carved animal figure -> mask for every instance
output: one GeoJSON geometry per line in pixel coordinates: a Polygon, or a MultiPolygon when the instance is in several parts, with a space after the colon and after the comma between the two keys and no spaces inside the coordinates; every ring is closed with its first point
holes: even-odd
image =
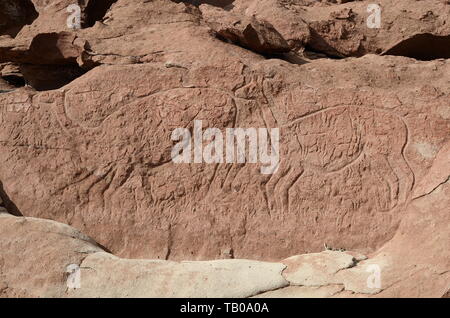
{"type": "Polygon", "coordinates": [[[266,185],[270,209],[277,208],[284,212],[289,211],[290,203],[290,191],[301,178],[308,169],[323,174],[329,174],[336,173],[362,160],[368,160],[369,171],[376,183],[382,183],[389,188],[389,198],[377,208],[383,211],[390,210],[398,204],[405,202],[414,182],[414,176],[404,156],[404,152],[408,139],[408,128],[401,118],[385,110],[367,107],[339,106],[318,111],[304,116],[282,127],[281,135],[280,164],[278,171],[270,178],[266,185]]]}

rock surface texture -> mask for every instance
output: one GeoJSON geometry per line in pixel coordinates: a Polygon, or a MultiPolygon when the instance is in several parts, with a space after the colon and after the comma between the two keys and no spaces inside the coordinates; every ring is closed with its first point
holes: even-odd
{"type": "Polygon", "coordinates": [[[0,3],[0,297],[445,297],[450,289],[450,21],[449,1],[380,0],[378,8],[370,7],[371,1],[254,0],[190,1],[153,0],[79,1],[79,28],[70,28],[72,0],[25,0],[0,3]],[[247,153],[244,161],[175,163],[172,159],[173,131],[184,127],[193,133],[201,120],[203,131],[212,127],[224,132],[232,128],[279,129],[279,163],[271,174],[260,173],[267,167],[261,161],[251,162],[247,153]],[[74,274],[69,268],[79,268],[81,288],[69,287],[74,274]],[[379,9],[380,26],[371,26],[379,9]]]}

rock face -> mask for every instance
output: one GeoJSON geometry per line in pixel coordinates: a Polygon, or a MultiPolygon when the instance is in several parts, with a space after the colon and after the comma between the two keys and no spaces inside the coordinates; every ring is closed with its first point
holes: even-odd
{"type": "Polygon", "coordinates": [[[379,54],[384,53],[403,56],[407,56],[426,60],[449,57],[448,45],[440,45],[450,33],[448,18],[450,11],[447,1],[433,0],[425,2],[416,2],[411,6],[411,1],[403,0],[397,1],[383,0],[377,1],[375,6],[373,1],[319,1],[271,0],[236,0],[232,12],[244,12],[266,20],[275,26],[285,38],[289,39],[293,47],[304,44],[310,49],[334,57],[360,56],[371,53],[379,54]]]}
{"type": "MultiPolygon", "coordinates": [[[[449,5],[441,1],[417,2],[412,8],[409,1],[381,1],[381,28],[368,28],[368,1],[143,1],[85,1],[80,7],[80,30],[67,27],[69,1],[30,1],[38,15],[28,21],[23,15],[9,15],[0,28],[0,122],[0,195],[5,209],[12,215],[0,215],[0,292],[7,296],[111,297],[271,297],[420,296],[441,297],[449,290],[449,262],[450,90],[448,36],[449,5]],[[251,161],[251,153],[246,153],[242,163],[234,156],[231,161],[176,163],[172,159],[175,129],[186,128],[194,134],[201,120],[202,129],[214,128],[224,135],[231,129],[279,129],[279,153],[275,162],[251,161]],[[65,271],[71,263],[80,266],[84,281],[82,289],[67,290],[65,271]],[[381,271],[381,285],[367,283],[372,269],[381,271]],[[252,259],[256,261],[232,260],[204,261],[223,258],[252,259]],[[38,272],[42,263],[49,264],[49,272],[38,272]],[[126,285],[130,278],[140,282],[136,285],[126,285]],[[16,265],[23,258],[31,260],[16,265]]],[[[276,137],[269,142],[258,147],[275,149],[276,137]]],[[[207,138],[201,143],[205,154],[212,140],[207,138]]]]}
{"type": "Polygon", "coordinates": [[[23,26],[31,24],[38,16],[38,13],[35,9],[33,2],[30,0],[5,0],[0,3],[0,35],[8,35],[12,37],[16,36],[23,26]]]}
{"type": "Polygon", "coordinates": [[[264,54],[272,54],[290,52],[290,47],[286,41],[271,24],[264,21],[260,22],[254,18],[241,17],[218,8],[203,4],[200,8],[205,22],[220,36],[232,42],[240,45],[256,52],[264,54]]]}
{"type": "Polygon", "coordinates": [[[450,184],[448,179],[430,192],[415,197],[405,210],[405,215],[394,238],[370,258],[358,253],[327,250],[319,253],[294,256],[275,263],[244,260],[231,260],[188,262],[178,262],[158,260],[139,260],[121,259],[108,253],[91,239],[71,227],[53,221],[22,217],[16,217],[0,211],[1,246],[0,269],[0,296],[5,297],[310,297],[448,297],[450,259],[448,249],[442,242],[448,241],[450,184]],[[371,278],[379,272],[378,282],[371,278]],[[70,268],[75,268],[75,272],[68,272],[70,268]],[[73,277],[74,273],[78,275],[78,280],[73,277]]]}
{"type": "Polygon", "coordinates": [[[73,264],[79,264],[90,253],[103,251],[95,242],[78,231],[66,225],[52,221],[12,216],[3,212],[0,215],[1,233],[0,278],[0,295],[10,297],[58,297],[64,294],[67,288],[66,283],[67,278],[65,272],[68,265],[73,264]]]}

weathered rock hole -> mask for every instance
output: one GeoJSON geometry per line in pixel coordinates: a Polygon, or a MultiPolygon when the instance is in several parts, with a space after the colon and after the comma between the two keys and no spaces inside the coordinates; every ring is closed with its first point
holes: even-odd
{"type": "Polygon", "coordinates": [[[383,55],[389,55],[409,57],[419,60],[428,61],[441,58],[446,59],[450,58],[450,36],[438,36],[426,33],[424,34],[417,34],[407,39],[400,42],[383,53],[383,55]]]}
{"type": "Polygon", "coordinates": [[[85,9],[85,16],[83,24],[82,22],[82,27],[85,28],[92,27],[97,21],[101,21],[105,16],[107,12],[110,8],[117,0],[91,0],[88,4],[85,9]]]}
{"type": "Polygon", "coordinates": [[[11,37],[15,37],[25,25],[31,24],[39,15],[34,6],[31,0],[0,0],[0,35],[10,35],[11,37]]]}

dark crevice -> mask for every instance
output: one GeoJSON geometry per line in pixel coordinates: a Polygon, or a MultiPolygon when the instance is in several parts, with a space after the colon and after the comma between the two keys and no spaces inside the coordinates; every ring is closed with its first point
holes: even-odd
{"type": "MultiPolygon", "coordinates": [[[[301,65],[307,63],[311,60],[322,58],[333,59],[342,59],[346,58],[329,45],[320,35],[316,34],[310,42],[306,45],[302,56],[295,52],[295,50],[291,50],[287,52],[273,53],[267,53],[262,50],[258,51],[247,46],[241,44],[239,38],[233,39],[227,38],[216,32],[212,31],[211,34],[221,41],[244,48],[245,49],[251,51],[264,57],[267,59],[277,58],[278,59],[284,60],[292,64],[297,64],[301,65]]],[[[247,38],[254,38],[253,42],[256,43],[258,40],[258,33],[250,34],[246,32],[247,38]]]]}
{"type": "Polygon", "coordinates": [[[177,3],[183,2],[184,3],[191,4],[195,6],[199,6],[202,4],[208,4],[214,6],[223,8],[227,10],[229,10],[233,8],[233,6],[234,0],[170,0],[177,3]]]}
{"type": "Polygon", "coordinates": [[[17,207],[10,199],[9,197],[4,190],[3,185],[3,184],[0,180],[0,198],[2,202],[3,205],[8,212],[9,213],[16,216],[23,216],[23,215],[17,207]]]}
{"type": "Polygon", "coordinates": [[[39,15],[34,6],[31,0],[0,0],[0,35],[10,35],[11,37],[15,37],[25,25],[31,24],[39,15]]]}
{"type": "Polygon", "coordinates": [[[310,29],[311,38],[305,46],[305,50],[318,54],[324,55],[328,58],[335,59],[341,59],[346,57],[339,52],[326,41],[317,31],[312,28],[308,28],[310,29]]]}
{"type": "Polygon", "coordinates": [[[96,241],[95,242],[98,246],[99,247],[105,251],[106,252],[110,254],[114,254],[112,251],[103,245],[99,243],[96,241]]]}
{"type": "Polygon", "coordinates": [[[25,86],[25,79],[22,77],[24,76],[16,75],[5,75],[7,76],[2,76],[2,79],[6,81],[9,84],[15,87],[21,87],[25,86]]]}
{"type": "Polygon", "coordinates": [[[212,35],[219,40],[226,43],[240,47],[246,50],[250,51],[263,57],[266,59],[278,59],[283,60],[292,64],[296,64],[300,65],[308,63],[308,61],[307,61],[293,51],[291,51],[283,53],[270,53],[258,52],[252,49],[239,44],[228,39],[215,32],[212,32],[212,35]]]}
{"type": "Polygon", "coordinates": [[[400,42],[383,53],[382,55],[387,55],[402,56],[424,61],[428,61],[438,59],[446,59],[450,58],[450,36],[438,36],[427,33],[422,34],[417,34],[407,39],[400,42]]]}
{"type": "Polygon", "coordinates": [[[278,59],[283,60],[291,64],[303,65],[308,63],[308,61],[304,59],[300,56],[293,52],[287,52],[289,53],[273,54],[264,54],[263,56],[267,59],[278,59]]]}
{"type": "Polygon", "coordinates": [[[118,0],[90,0],[84,11],[84,18],[82,24],[82,28],[86,28],[91,27],[98,21],[102,21],[106,14],[110,8],[118,0]]]}
{"type": "Polygon", "coordinates": [[[328,53],[330,52],[318,50],[314,48],[307,45],[303,54],[309,59],[311,59],[311,60],[324,58],[329,59],[338,60],[348,58],[341,55],[333,54],[328,53]]]}
{"type": "Polygon", "coordinates": [[[20,66],[20,70],[24,77],[26,84],[34,88],[35,90],[40,91],[58,89],[68,84],[79,77],[85,74],[88,71],[75,64],[63,65],[45,65],[23,64],[20,66]]]}

